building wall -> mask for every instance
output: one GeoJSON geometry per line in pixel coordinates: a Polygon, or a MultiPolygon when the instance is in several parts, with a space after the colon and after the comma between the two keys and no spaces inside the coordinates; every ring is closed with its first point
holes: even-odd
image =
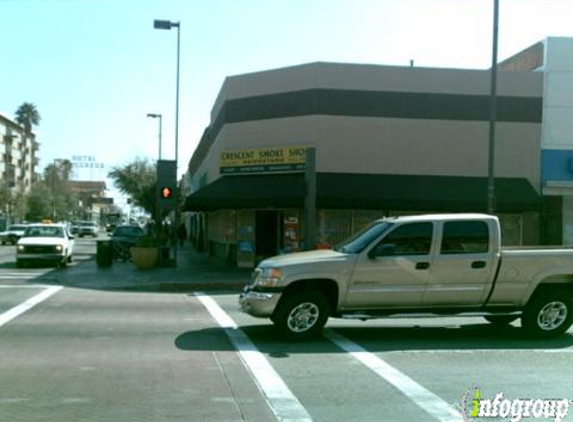
{"type": "Polygon", "coordinates": [[[498,66],[498,70],[503,71],[530,71],[539,70],[542,68],[544,60],[544,55],[545,43],[540,41],[502,62],[498,66]]]}
{"type": "MultiPolygon", "coordinates": [[[[190,172],[195,190],[219,177],[219,158],[222,151],[232,149],[297,145],[311,145],[317,147],[317,171],[484,176],[487,172],[487,157],[489,94],[490,77],[488,71],[397,67],[327,63],[314,63],[293,67],[226,78],[212,111],[211,124],[190,161],[190,172]],[[362,104],[354,104],[358,111],[344,110],[354,115],[343,115],[335,106],[331,112],[294,115],[292,107],[282,116],[272,119],[273,113],[280,114],[281,102],[296,101],[291,98],[265,100],[268,96],[302,92],[314,89],[345,90],[349,95],[365,97],[381,95],[380,102],[390,97],[403,104],[381,106],[389,110],[371,110],[362,104]],[[416,111],[416,101],[435,102],[435,108],[416,111]],[[258,111],[260,118],[249,116],[249,107],[263,109],[258,111]]],[[[535,188],[539,189],[541,118],[541,105],[537,118],[516,116],[522,110],[519,101],[541,101],[543,90],[543,75],[531,72],[499,72],[498,77],[499,112],[500,120],[497,124],[496,175],[503,177],[526,177],[535,188]],[[510,112],[511,116],[503,120],[504,110],[510,112]]],[[[380,104],[370,98],[372,109],[380,108],[380,104]]]]}
{"type": "MultiPolygon", "coordinates": [[[[284,145],[315,145],[318,149],[319,171],[329,166],[325,162],[348,165],[348,171],[354,172],[352,162],[337,163],[338,156],[348,159],[348,146],[352,147],[358,161],[367,160],[368,171],[380,172],[380,165],[372,151],[386,151],[388,147],[394,152],[405,153],[411,165],[407,168],[418,174],[427,171],[438,174],[482,175],[487,166],[487,149],[490,72],[474,70],[414,68],[330,63],[313,63],[293,67],[230,77],[225,80],[211,113],[211,122],[191,160],[189,168],[195,189],[218,178],[219,154],[226,149],[284,145]],[[283,107],[265,96],[300,93],[312,89],[344,90],[350,95],[378,94],[417,95],[417,99],[396,97],[397,107],[404,116],[387,115],[383,112],[366,116],[355,115],[370,112],[362,103],[353,105],[363,110],[350,117],[337,110],[320,113],[272,117],[274,109],[283,107]],[[262,103],[262,107],[270,110],[267,116],[245,118],[254,102],[262,103]],[[434,94],[439,95],[434,108],[416,111],[416,101],[427,101],[434,94]],[[328,148],[328,153],[320,150],[322,145],[328,148]],[[439,156],[441,148],[449,153],[439,156]],[[464,155],[473,156],[470,160],[463,160],[464,155]],[[426,114],[436,114],[428,119],[426,114]]],[[[518,101],[541,100],[543,93],[543,74],[530,72],[498,72],[499,115],[497,144],[500,176],[512,176],[520,173],[520,169],[527,169],[525,176],[535,188],[539,188],[539,165],[540,117],[533,121],[530,116],[521,120],[510,118],[504,121],[503,114],[508,111],[519,114],[524,107],[518,101]]],[[[296,101],[292,98],[283,98],[283,103],[296,101]]],[[[374,99],[373,108],[381,107],[374,99]]],[[[397,160],[389,160],[389,165],[395,165],[397,160]]],[[[382,107],[393,108],[385,103],[382,107]]]]}
{"type": "Polygon", "coordinates": [[[37,151],[39,146],[35,139],[35,133],[27,133],[20,125],[0,114],[0,171],[3,179],[6,184],[24,192],[28,191],[35,180],[36,168],[38,164],[37,151]]]}
{"type": "MultiPolygon", "coordinates": [[[[0,114],[0,182],[2,186],[10,190],[13,198],[20,194],[23,194],[29,191],[32,185],[36,180],[36,169],[38,165],[38,160],[37,153],[39,146],[35,139],[35,134],[26,132],[23,127],[14,121],[0,114]]],[[[15,203],[9,203],[5,209],[0,210],[0,220],[4,223],[10,223],[24,217],[17,215],[17,207],[15,203]]]]}
{"type": "MultiPolygon", "coordinates": [[[[354,90],[457,94],[461,93],[479,95],[489,93],[490,85],[489,72],[479,70],[403,67],[318,62],[292,67],[227,77],[211,111],[211,122],[215,121],[225,101],[233,99],[315,88],[349,89],[354,90]]],[[[504,72],[498,74],[498,95],[510,95],[526,97],[542,95],[541,76],[527,72],[504,72]]]]}
{"type": "Polygon", "coordinates": [[[548,38],[545,42],[545,52],[543,68],[544,72],[544,96],[542,130],[542,183],[544,195],[559,195],[564,197],[562,203],[562,240],[564,244],[573,244],[573,181],[573,38],[548,38]]]}
{"type": "MultiPolygon", "coordinates": [[[[211,122],[190,162],[191,185],[196,190],[221,178],[219,164],[221,153],[228,150],[293,146],[313,146],[316,150],[316,172],[321,173],[337,173],[487,177],[490,72],[474,70],[433,69],[323,63],[298,66],[226,78],[212,110],[211,122]]],[[[540,193],[541,133],[541,118],[544,75],[539,72],[498,72],[499,117],[496,127],[496,177],[525,178],[540,193]]],[[[395,216],[409,210],[392,210],[376,211],[319,209],[317,213],[318,243],[332,245],[384,213],[395,216]]],[[[249,225],[230,215],[235,211],[209,212],[208,237],[216,254],[230,254],[228,244],[237,241],[240,256],[242,242],[245,246],[245,256],[249,255],[251,235],[248,229],[256,219],[256,210],[236,211],[249,213],[249,225]],[[236,239],[229,235],[232,231],[238,235],[236,239]]],[[[508,244],[537,243],[537,215],[525,213],[501,216],[508,244]]],[[[295,218],[298,238],[304,234],[304,215],[300,214],[295,218]]],[[[287,224],[285,210],[276,210],[278,219],[287,224]]]]}
{"type": "MultiPolygon", "coordinates": [[[[252,148],[262,148],[275,146],[306,145],[316,147],[316,172],[377,173],[404,175],[426,175],[487,176],[488,160],[488,123],[482,122],[347,117],[335,116],[306,116],[231,124],[226,124],[219,134],[198,174],[208,173],[207,180],[212,181],[219,177],[219,159],[222,151],[231,149],[252,148]]],[[[496,177],[526,177],[535,188],[539,189],[540,156],[539,151],[540,125],[535,123],[507,123],[497,124],[496,177]]]]}

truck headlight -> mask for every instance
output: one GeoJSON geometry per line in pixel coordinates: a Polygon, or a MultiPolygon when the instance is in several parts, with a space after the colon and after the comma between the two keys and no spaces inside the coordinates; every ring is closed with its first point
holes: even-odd
{"type": "Polygon", "coordinates": [[[25,248],[24,245],[18,245],[17,248],[17,252],[24,252],[25,248]]]}
{"type": "Polygon", "coordinates": [[[255,286],[266,287],[275,287],[279,282],[281,278],[282,274],[279,268],[265,268],[259,275],[255,281],[255,286]]]}
{"type": "Polygon", "coordinates": [[[61,252],[63,250],[63,246],[61,245],[57,245],[56,244],[55,249],[57,252],[61,252]]]}

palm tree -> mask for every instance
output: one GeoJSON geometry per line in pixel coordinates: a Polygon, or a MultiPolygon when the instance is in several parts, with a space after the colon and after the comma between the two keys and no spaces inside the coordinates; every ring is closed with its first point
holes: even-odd
{"type": "Polygon", "coordinates": [[[31,132],[33,126],[37,126],[41,119],[40,115],[36,107],[33,103],[24,102],[17,110],[15,119],[17,123],[23,125],[27,132],[31,132]]]}

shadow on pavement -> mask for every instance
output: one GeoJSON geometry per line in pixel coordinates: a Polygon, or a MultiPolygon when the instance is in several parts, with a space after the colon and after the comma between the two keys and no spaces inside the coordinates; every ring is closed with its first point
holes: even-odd
{"type": "MultiPolygon", "coordinates": [[[[404,326],[390,327],[337,327],[330,325],[330,329],[372,352],[452,350],[558,350],[573,346],[573,334],[567,334],[554,340],[529,340],[520,327],[511,326],[505,327],[497,327],[485,322],[464,325],[437,327],[404,326]]],[[[257,346],[261,352],[272,357],[287,357],[292,354],[303,353],[347,353],[322,336],[312,340],[303,342],[288,341],[279,335],[273,325],[269,324],[240,327],[257,346]]],[[[227,339],[224,329],[217,327],[193,331],[189,331],[178,336],[174,343],[178,349],[188,351],[230,351],[235,350],[227,339]]]]}
{"type": "Polygon", "coordinates": [[[231,267],[206,255],[195,251],[189,248],[178,248],[177,267],[157,267],[146,270],[140,270],[131,262],[114,262],[110,267],[101,267],[96,264],[95,254],[78,256],[73,264],[63,269],[55,268],[38,279],[28,279],[29,283],[53,284],[83,289],[148,292],[163,292],[167,293],[197,291],[222,292],[239,292],[245,284],[249,284],[251,270],[231,267]]]}

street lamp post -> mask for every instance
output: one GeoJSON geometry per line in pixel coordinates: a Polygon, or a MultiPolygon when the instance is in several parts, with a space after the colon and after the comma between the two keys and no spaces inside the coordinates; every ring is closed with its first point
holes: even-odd
{"type": "Polygon", "coordinates": [[[57,158],[54,158],[52,168],[52,222],[56,224],[56,189],[55,185],[56,185],[55,181],[57,173],[56,163],[59,161],[57,158]]]}
{"type": "Polygon", "coordinates": [[[158,118],[159,120],[159,125],[158,144],[158,159],[161,160],[162,137],[162,114],[148,113],[147,116],[149,118],[158,118]]]}
{"type": "MultiPolygon", "coordinates": [[[[6,207],[5,211],[6,217],[6,226],[12,223],[12,209],[11,205],[12,199],[12,194],[11,189],[13,186],[13,166],[11,162],[11,153],[6,155],[4,163],[4,182],[6,194],[6,207]]],[[[4,142],[11,145],[12,141],[18,137],[18,135],[8,134],[4,136],[4,142]]]]}
{"type": "Polygon", "coordinates": [[[494,6],[493,38],[492,57],[491,79],[490,102],[489,142],[488,173],[487,200],[487,210],[489,214],[495,214],[495,128],[497,113],[497,60],[498,40],[499,0],[494,0],[494,6]]]}
{"type": "MultiPolygon", "coordinates": [[[[167,20],[154,20],[154,29],[169,30],[174,27],[177,28],[177,55],[176,64],[177,62],[176,71],[176,100],[175,123],[175,160],[176,176],[177,178],[178,156],[178,144],[179,110],[179,79],[180,71],[179,73],[180,65],[180,22],[174,22],[167,20]]],[[[177,240],[176,233],[179,227],[179,194],[177,188],[174,193],[175,209],[175,216],[174,227],[172,231],[172,241],[174,245],[174,264],[177,265],[177,240]]]]}
{"type": "MultiPolygon", "coordinates": [[[[158,164],[161,159],[162,133],[162,115],[154,113],[148,113],[146,117],[153,118],[159,118],[158,151],[158,164]]],[[[158,235],[160,231],[161,213],[159,201],[159,198],[156,194],[155,208],[156,212],[155,225],[155,230],[158,235]]]]}

